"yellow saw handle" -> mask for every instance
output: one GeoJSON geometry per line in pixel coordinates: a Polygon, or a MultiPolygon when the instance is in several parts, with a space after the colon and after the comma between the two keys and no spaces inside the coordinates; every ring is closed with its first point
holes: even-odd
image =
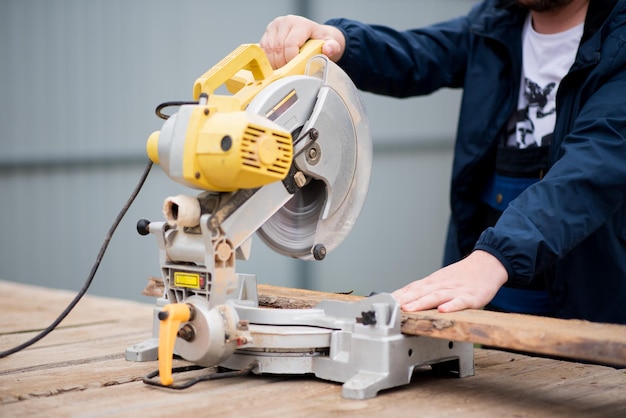
{"type": "Polygon", "coordinates": [[[158,360],[159,364],[159,374],[162,385],[168,386],[173,383],[172,372],[172,365],[175,342],[181,323],[189,321],[192,315],[191,307],[187,304],[183,303],[167,304],[158,315],[160,321],[159,330],[158,360]]]}
{"type": "Polygon", "coordinates": [[[213,94],[215,90],[221,86],[234,76],[241,70],[249,70],[256,81],[261,81],[267,78],[273,71],[269,62],[263,50],[256,44],[243,44],[237,48],[197,79],[194,85],[194,99],[197,101],[201,93],[213,94]]]}
{"type": "Polygon", "coordinates": [[[276,70],[272,69],[267,56],[258,44],[244,44],[236,49],[196,80],[193,90],[194,99],[198,100],[202,92],[212,96],[215,90],[232,79],[237,78],[237,82],[242,80],[236,74],[241,70],[248,70],[254,78],[249,81],[248,86],[254,87],[251,91],[244,86],[236,93],[244,107],[262,87],[278,79],[288,75],[304,74],[306,64],[313,56],[321,54],[324,41],[320,40],[309,40],[302,47],[299,54],[284,66],[276,70]]]}

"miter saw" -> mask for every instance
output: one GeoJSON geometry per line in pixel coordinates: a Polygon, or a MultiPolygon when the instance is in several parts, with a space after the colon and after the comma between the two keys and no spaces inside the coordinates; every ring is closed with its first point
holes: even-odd
{"type": "Polygon", "coordinates": [[[141,234],[151,233],[157,237],[165,293],[158,299],[152,339],[127,349],[126,358],[136,361],[159,360],[159,385],[176,387],[172,374],[172,358],[174,354],[198,365],[273,374],[313,374],[321,379],[343,382],[343,397],[358,399],[374,397],[380,390],[409,383],[415,366],[434,364],[454,371],[461,377],[474,374],[472,344],[401,334],[400,307],[390,294],[378,294],[354,303],[323,301],[312,309],[271,309],[259,308],[255,276],[235,273],[235,259],[248,259],[254,232],[273,250],[290,257],[321,260],[343,241],[355,222],[366,198],[372,162],[370,131],[361,98],[347,74],[321,54],[322,41],[308,41],[295,59],[280,69],[274,71],[259,45],[242,45],[196,81],[193,102],[182,105],[147,142],[148,155],[173,181],[203,191],[196,196],[173,196],[164,201],[165,222],[140,221],[137,228],[141,234]],[[228,94],[217,94],[217,89],[228,89],[228,94]]]}

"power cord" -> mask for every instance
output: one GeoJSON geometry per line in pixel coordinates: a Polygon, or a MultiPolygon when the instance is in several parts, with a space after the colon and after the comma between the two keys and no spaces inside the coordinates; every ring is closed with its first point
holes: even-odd
{"type": "Polygon", "coordinates": [[[176,106],[191,105],[197,105],[200,103],[197,101],[169,101],[160,104],[156,107],[155,112],[158,117],[165,120],[169,119],[170,115],[165,114],[162,112],[164,108],[176,106]]]}
{"type": "Polygon", "coordinates": [[[34,337],[20,345],[0,353],[0,358],[6,357],[22,350],[32,345],[46,336],[51,332],[64,320],[85,294],[89,288],[92,282],[114,233],[120,223],[142,188],[153,165],[151,160],[145,168],[143,173],[137,185],[128,199],[120,211],[109,229],[87,279],[76,296],[60,315],[56,318],[54,322],[34,337]]]}

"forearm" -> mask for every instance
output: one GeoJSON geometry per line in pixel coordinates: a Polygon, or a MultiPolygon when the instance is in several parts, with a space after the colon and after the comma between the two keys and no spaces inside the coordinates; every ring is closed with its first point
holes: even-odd
{"type": "Polygon", "coordinates": [[[466,18],[460,18],[427,28],[408,31],[398,31],[385,26],[369,25],[346,19],[333,19],[326,23],[336,27],[343,33],[345,40],[345,51],[338,63],[350,76],[359,88],[370,92],[398,97],[404,97],[428,94],[442,87],[462,87],[467,56],[467,44],[469,35],[466,18]]]}

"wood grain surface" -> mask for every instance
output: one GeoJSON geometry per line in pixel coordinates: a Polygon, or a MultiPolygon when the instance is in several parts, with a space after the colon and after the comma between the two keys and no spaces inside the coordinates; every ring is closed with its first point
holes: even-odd
{"type": "MultiPolygon", "coordinates": [[[[342,399],[340,384],[326,381],[310,376],[258,375],[203,382],[181,392],[146,385],[140,379],[157,368],[156,363],[135,363],[124,360],[124,349],[151,336],[153,305],[87,295],[56,331],[29,348],[0,360],[0,417],[159,417],[186,416],[327,417],[331,416],[362,417],[406,416],[435,417],[626,417],[626,370],[589,364],[557,360],[488,349],[475,349],[476,376],[461,379],[438,375],[427,367],[416,370],[409,385],[381,392],[376,398],[361,401],[342,399]]],[[[73,297],[73,293],[0,281],[0,350],[5,350],[24,341],[49,324],[73,297]]],[[[260,288],[265,302],[279,303],[286,298],[296,303],[303,303],[291,290],[260,288]]],[[[350,299],[355,297],[342,295],[336,297],[350,299]]],[[[177,359],[176,365],[188,364],[177,359]]],[[[313,298],[327,296],[307,294],[313,298]]]]}

